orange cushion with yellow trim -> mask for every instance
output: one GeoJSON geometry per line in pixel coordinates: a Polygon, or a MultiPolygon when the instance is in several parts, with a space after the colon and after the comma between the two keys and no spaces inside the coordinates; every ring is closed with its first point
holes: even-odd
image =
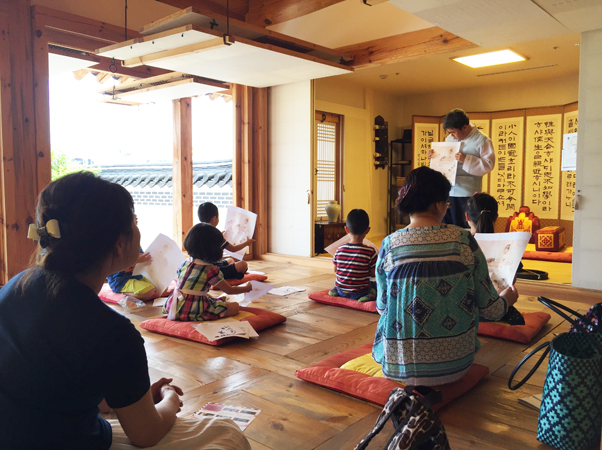
{"type": "MultiPolygon", "coordinates": [[[[199,322],[190,322],[174,321],[163,318],[156,318],[144,321],[140,323],[141,328],[145,329],[152,332],[202,343],[215,346],[218,346],[237,338],[235,337],[230,337],[213,341],[209,340],[190,325],[201,323],[199,322]]],[[[286,321],[286,317],[276,313],[256,308],[240,307],[240,312],[247,312],[253,314],[242,318],[241,321],[248,321],[253,328],[257,332],[286,321]]]]}
{"type": "Polygon", "coordinates": [[[528,344],[551,318],[550,314],[543,312],[525,312],[521,313],[525,320],[525,325],[512,325],[502,322],[479,322],[478,335],[498,338],[528,344]]]}
{"type": "MultiPolygon", "coordinates": [[[[372,344],[367,344],[362,346],[330,357],[308,367],[296,371],[296,376],[301,379],[360,399],[384,406],[392,389],[404,384],[384,378],[372,376],[352,370],[341,368],[345,363],[372,352],[372,344]]],[[[433,388],[442,392],[443,399],[441,403],[433,406],[435,410],[467,392],[489,373],[489,369],[483,365],[473,364],[467,373],[457,382],[433,388]]]]}
{"type": "Polygon", "coordinates": [[[309,299],[313,300],[320,303],[336,306],[376,313],[376,301],[366,302],[360,302],[356,300],[342,297],[335,297],[328,295],[329,290],[325,290],[312,293],[308,295],[309,299]]]}

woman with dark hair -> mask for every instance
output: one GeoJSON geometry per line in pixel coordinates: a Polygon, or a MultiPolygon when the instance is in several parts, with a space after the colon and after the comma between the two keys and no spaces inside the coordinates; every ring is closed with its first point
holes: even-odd
{"type": "Polygon", "coordinates": [[[383,240],[376,267],[377,295],[377,309],[381,315],[374,340],[373,357],[382,367],[384,376],[407,384],[432,386],[450,383],[459,380],[469,369],[480,345],[477,336],[479,314],[490,319],[499,319],[506,313],[508,306],[516,302],[518,294],[512,286],[498,295],[489,278],[485,257],[470,232],[454,225],[444,225],[442,220],[447,210],[451,184],[442,174],[427,167],[421,167],[410,172],[399,192],[396,207],[402,215],[409,215],[410,223],[406,228],[396,231],[383,240]]]}
{"type": "Polygon", "coordinates": [[[210,427],[204,422],[175,419],[180,407],[181,388],[170,385],[172,380],[163,378],[154,384],[150,383],[144,342],[140,334],[129,320],[104,304],[96,295],[108,275],[131,266],[139,256],[140,234],[135,222],[132,197],[123,187],[101,179],[87,171],[62,177],[48,185],[39,196],[35,223],[30,226],[28,236],[38,242],[33,266],[10,280],[0,291],[0,429],[1,447],[7,449],[96,449],[150,447],[186,437],[197,444],[229,442],[228,449],[251,449],[236,424],[220,420],[210,427]],[[100,404],[103,410],[113,409],[119,420],[107,421],[99,416],[100,404]]]}

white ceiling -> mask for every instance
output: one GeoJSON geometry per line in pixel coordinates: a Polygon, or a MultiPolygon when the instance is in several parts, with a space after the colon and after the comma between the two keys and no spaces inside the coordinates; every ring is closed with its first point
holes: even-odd
{"type": "Polygon", "coordinates": [[[602,28],[602,0],[392,0],[369,7],[360,0],[347,0],[308,15],[269,27],[273,30],[331,48],[335,48],[435,26],[442,28],[481,46],[473,49],[441,55],[427,56],[402,62],[356,70],[354,74],[342,75],[346,80],[398,95],[405,95],[471,87],[527,82],[578,74],[580,32],[602,28]],[[478,69],[472,69],[452,61],[453,57],[470,55],[509,47],[527,57],[528,61],[478,69]]]}

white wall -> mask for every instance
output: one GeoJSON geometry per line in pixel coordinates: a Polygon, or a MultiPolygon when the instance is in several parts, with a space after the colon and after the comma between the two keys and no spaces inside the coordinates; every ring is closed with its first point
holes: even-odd
{"type": "Polygon", "coordinates": [[[300,256],[312,256],[312,224],[311,206],[308,202],[308,193],[312,189],[311,178],[313,135],[313,120],[314,114],[312,81],[307,81],[273,87],[269,88],[268,109],[269,180],[268,189],[269,193],[268,252],[300,256]]]}
{"type": "Polygon", "coordinates": [[[602,233],[602,163],[602,152],[600,148],[602,137],[602,29],[582,33],[580,49],[581,53],[579,85],[579,115],[576,190],[580,197],[579,208],[575,210],[573,269],[572,278],[573,286],[592,289],[602,290],[602,233]]]}

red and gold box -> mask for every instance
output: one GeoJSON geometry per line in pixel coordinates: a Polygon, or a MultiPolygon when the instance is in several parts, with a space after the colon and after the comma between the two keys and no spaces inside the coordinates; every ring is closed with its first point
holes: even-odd
{"type": "Polygon", "coordinates": [[[565,229],[561,226],[548,226],[540,229],[536,231],[536,250],[541,251],[556,252],[560,251],[565,244],[565,229]]]}

